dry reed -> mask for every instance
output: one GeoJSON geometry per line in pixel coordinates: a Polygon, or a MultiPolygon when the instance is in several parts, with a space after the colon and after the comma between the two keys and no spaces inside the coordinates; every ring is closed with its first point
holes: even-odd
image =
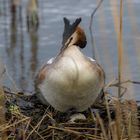
{"type": "MultiPolygon", "coordinates": [[[[139,120],[140,114],[140,108],[135,100],[127,100],[122,98],[122,88],[124,84],[129,82],[133,84],[140,84],[140,82],[128,80],[122,81],[121,73],[122,71],[122,47],[123,49],[122,40],[122,13],[123,9],[122,0],[120,0],[120,31],[118,35],[118,81],[114,81],[106,85],[104,89],[105,95],[104,102],[96,104],[96,109],[91,106],[90,111],[84,112],[87,117],[87,120],[78,120],[74,123],[70,123],[67,119],[71,116],[67,116],[67,113],[65,114],[56,111],[50,107],[43,106],[35,97],[35,95],[27,96],[23,93],[16,91],[12,91],[6,88],[0,88],[0,94],[2,97],[0,101],[0,109],[5,108],[5,95],[6,97],[6,118],[2,110],[0,110],[2,117],[0,115],[0,120],[2,120],[0,124],[0,138],[4,140],[5,139],[9,140],[11,139],[16,140],[20,139],[25,140],[31,140],[35,139],[42,140],[46,140],[50,139],[57,140],[67,140],[72,139],[79,140],[83,139],[84,140],[126,140],[139,139],[139,135],[140,124],[139,120]],[[107,93],[108,88],[114,87],[112,86],[119,87],[118,94],[118,98],[112,96],[107,93]]],[[[91,16],[90,27],[91,39],[93,39],[92,27],[92,23],[93,17],[95,13],[100,6],[103,0],[100,0],[99,4],[91,16]]],[[[7,71],[7,75],[12,83],[16,86],[14,82],[10,76],[7,71]]],[[[94,40],[92,40],[93,48],[95,51],[94,40]]]]}
{"type": "MultiPolygon", "coordinates": [[[[90,111],[86,112],[87,120],[78,120],[74,122],[76,123],[71,123],[66,119],[71,117],[66,115],[68,114],[61,113],[54,110],[50,107],[46,107],[39,102],[34,96],[25,96],[20,93],[15,93],[6,88],[4,88],[5,93],[7,101],[7,121],[3,124],[0,125],[0,134],[5,131],[8,139],[12,138],[16,140],[19,138],[24,140],[41,139],[39,140],[56,139],[64,139],[66,140],[71,139],[75,139],[79,140],[83,139],[96,140],[123,140],[128,139],[139,138],[139,122],[138,117],[140,116],[138,108],[139,108],[135,100],[128,100],[124,99],[120,101],[120,98],[110,96],[109,94],[105,94],[105,98],[103,104],[100,103],[90,109],[90,111]],[[18,100],[26,102],[26,106],[18,104],[18,100]],[[31,105],[28,106],[29,101],[31,105]],[[12,99],[16,99],[16,101],[12,99]],[[12,94],[9,93],[12,92],[12,94]]],[[[113,86],[117,86],[118,82],[110,84],[106,90],[113,86]]],[[[126,82],[122,83],[123,84],[126,82]]]]}
{"type": "MultiPolygon", "coordinates": [[[[118,41],[118,79],[119,83],[121,83],[122,77],[122,66],[123,56],[122,58],[123,54],[123,50],[122,37],[122,31],[123,27],[122,26],[123,22],[122,24],[123,20],[122,22],[123,18],[123,0],[120,0],[120,22],[119,26],[120,24],[119,28],[118,41]]],[[[120,99],[121,95],[121,88],[119,85],[118,90],[118,96],[120,99]]]]}

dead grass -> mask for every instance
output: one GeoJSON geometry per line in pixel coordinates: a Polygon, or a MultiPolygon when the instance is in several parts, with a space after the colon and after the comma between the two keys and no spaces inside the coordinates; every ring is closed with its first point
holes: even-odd
{"type": "MultiPolygon", "coordinates": [[[[69,139],[76,140],[136,140],[140,139],[140,131],[139,133],[140,125],[140,107],[135,100],[131,100],[123,99],[123,95],[125,94],[126,88],[123,88],[123,84],[128,83],[136,84],[140,84],[140,82],[128,80],[122,82],[121,72],[122,74],[122,51],[123,47],[122,40],[122,19],[123,15],[122,13],[123,9],[122,0],[120,0],[120,29],[118,35],[118,81],[113,81],[106,85],[104,89],[105,95],[103,102],[96,103],[96,106],[91,107],[87,112],[83,112],[87,118],[86,120],[78,120],[74,123],[71,123],[68,121],[70,117],[67,113],[61,113],[56,111],[49,106],[43,106],[37,99],[34,95],[26,96],[25,93],[12,91],[7,88],[0,88],[0,94],[2,98],[0,98],[0,139],[5,140],[20,140],[18,139],[27,140],[46,140],[50,139],[55,140],[71,140],[69,139]],[[107,94],[107,89],[114,87],[112,86],[119,87],[118,93],[119,95],[117,99],[117,97],[113,97],[109,94],[107,94]],[[3,108],[6,110],[6,114],[2,112],[3,108]],[[6,104],[4,103],[6,99],[6,104]]],[[[91,16],[90,27],[93,50],[95,49],[92,31],[92,20],[94,15],[96,11],[99,7],[102,2],[101,0],[99,4],[96,9],[91,16]]],[[[9,75],[9,79],[11,79],[9,75]]],[[[16,90],[16,84],[15,87],[16,90]]]]}
{"type": "MultiPolygon", "coordinates": [[[[35,96],[27,96],[20,92],[15,93],[11,91],[7,88],[4,88],[7,103],[6,104],[7,111],[6,114],[6,123],[0,124],[0,128],[1,138],[2,140],[2,133],[4,132],[7,134],[5,139],[12,140],[16,140],[20,139],[25,140],[31,140],[35,139],[42,140],[46,140],[50,139],[57,140],[65,140],[74,139],[79,140],[83,139],[90,140],[126,140],[139,139],[139,115],[140,117],[139,107],[135,100],[128,100],[121,98],[113,97],[106,93],[105,95],[104,102],[97,104],[89,110],[85,112],[83,112],[87,118],[86,120],[78,120],[74,123],[71,123],[68,121],[70,116],[66,113],[61,113],[56,111],[49,106],[45,106],[40,103],[35,96]]],[[[109,85],[107,85],[106,89],[113,86],[117,86],[118,80],[109,85]]],[[[123,85],[126,82],[122,82],[123,85]]]]}
{"type": "MultiPolygon", "coordinates": [[[[5,116],[5,95],[2,87],[0,85],[0,125],[2,125],[6,123],[5,116]]],[[[5,139],[7,136],[5,132],[6,131],[2,131],[0,135],[1,139],[5,139]]]]}

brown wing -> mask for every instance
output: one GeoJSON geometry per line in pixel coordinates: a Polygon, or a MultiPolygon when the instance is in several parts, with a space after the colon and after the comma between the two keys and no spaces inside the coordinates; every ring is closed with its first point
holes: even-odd
{"type": "Polygon", "coordinates": [[[101,66],[97,63],[96,62],[94,59],[90,58],[89,59],[90,63],[91,62],[92,69],[93,67],[94,71],[95,69],[98,74],[99,80],[101,83],[100,82],[102,89],[100,93],[92,106],[94,106],[98,105],[104,101],[104,89],[103,91],[105,84],[105,73],[101,66]]]}
{"type": "Polygon", "coordinates": [[[44,81],[45,78],[50,64],[45,64],[39,71],[36,76],[35,79],[35,86],[39,85],[40,84],[44,81]]]}
{"type": "Polygon", "coordinates": [[[35,77],[35,86],[41,84],[44,80],[47,74],[47,72],[51,64],[54,62],[55,58],[54,56],[53,58],[49,59],[45,65],[43,65],[43,66],[39,71],[35,77]]]}
{"type": "Polygon", "coordinates": [[[97,68],[98,75],[99,73],[99,77],[102,81],[103,80],[104,85],[105,83],[105,73],[101,66],[100,65],[96,63],[98,70],[97,68]]]}

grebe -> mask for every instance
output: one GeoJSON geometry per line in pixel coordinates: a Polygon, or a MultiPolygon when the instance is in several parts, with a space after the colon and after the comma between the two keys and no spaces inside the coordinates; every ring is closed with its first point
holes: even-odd
{"type": "Polygon", "coordinates": [[[76,19],[74,23],[70,25],[70,21],[66,18],[64,18],[64,22],[65,26],[64,29],[62,45],[63,45],[59,53],[56,57],[52,58],[41,68],[36,77],[36,86],[39,90],[40,91],[37,95],[44,105],[45,104],[49,104],[55,108],[57,110],[61,112],[65,112],[70,109],[73,108],[80,112],[85,111],[89,107],[94,104],[94,103],[96,99],[100,94],[104,86],[105,80],[105,75],[103,70],[99,64],[93,59],[84,55],[80,50],[80,49],[85,47],[87,42],[86,41],[86,36],[83,30],[79,25],[80,21],[81,23],[81,18],[76,19]]]}

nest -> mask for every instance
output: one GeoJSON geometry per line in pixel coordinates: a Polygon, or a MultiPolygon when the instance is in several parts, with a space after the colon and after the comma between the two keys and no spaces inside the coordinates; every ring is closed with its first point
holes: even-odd
{"type": "Polygon", "coordinates": [[[23,92],[19,92],[13,93],[9,88],[4,88],[4,95],[6,95],[6,102],[5,106],[6,114],[6,118],[0,126],[0,135],[1,139],[25,140],[46,140],[50,139],[57,140],[72,140],[70,139],[79,140],[86,140],[90,139],[95,140],[111,140],[139,138],[139,120],[140,108],[138,104],[135,100],[121,100],[117,98],[111,96],[107,94],[105,96],[104,101],[96,103],[96,106],[93,106],[85,112],[81,112],[86,116],[86,119],[78,119],[73,122],[70,121],[70,117],[73,113],[72,111],[64,113],[59,112],[55,110],[50,106],[46,106],[42,105],[35,95],[31,94],[26,94],[23,92]]]}

